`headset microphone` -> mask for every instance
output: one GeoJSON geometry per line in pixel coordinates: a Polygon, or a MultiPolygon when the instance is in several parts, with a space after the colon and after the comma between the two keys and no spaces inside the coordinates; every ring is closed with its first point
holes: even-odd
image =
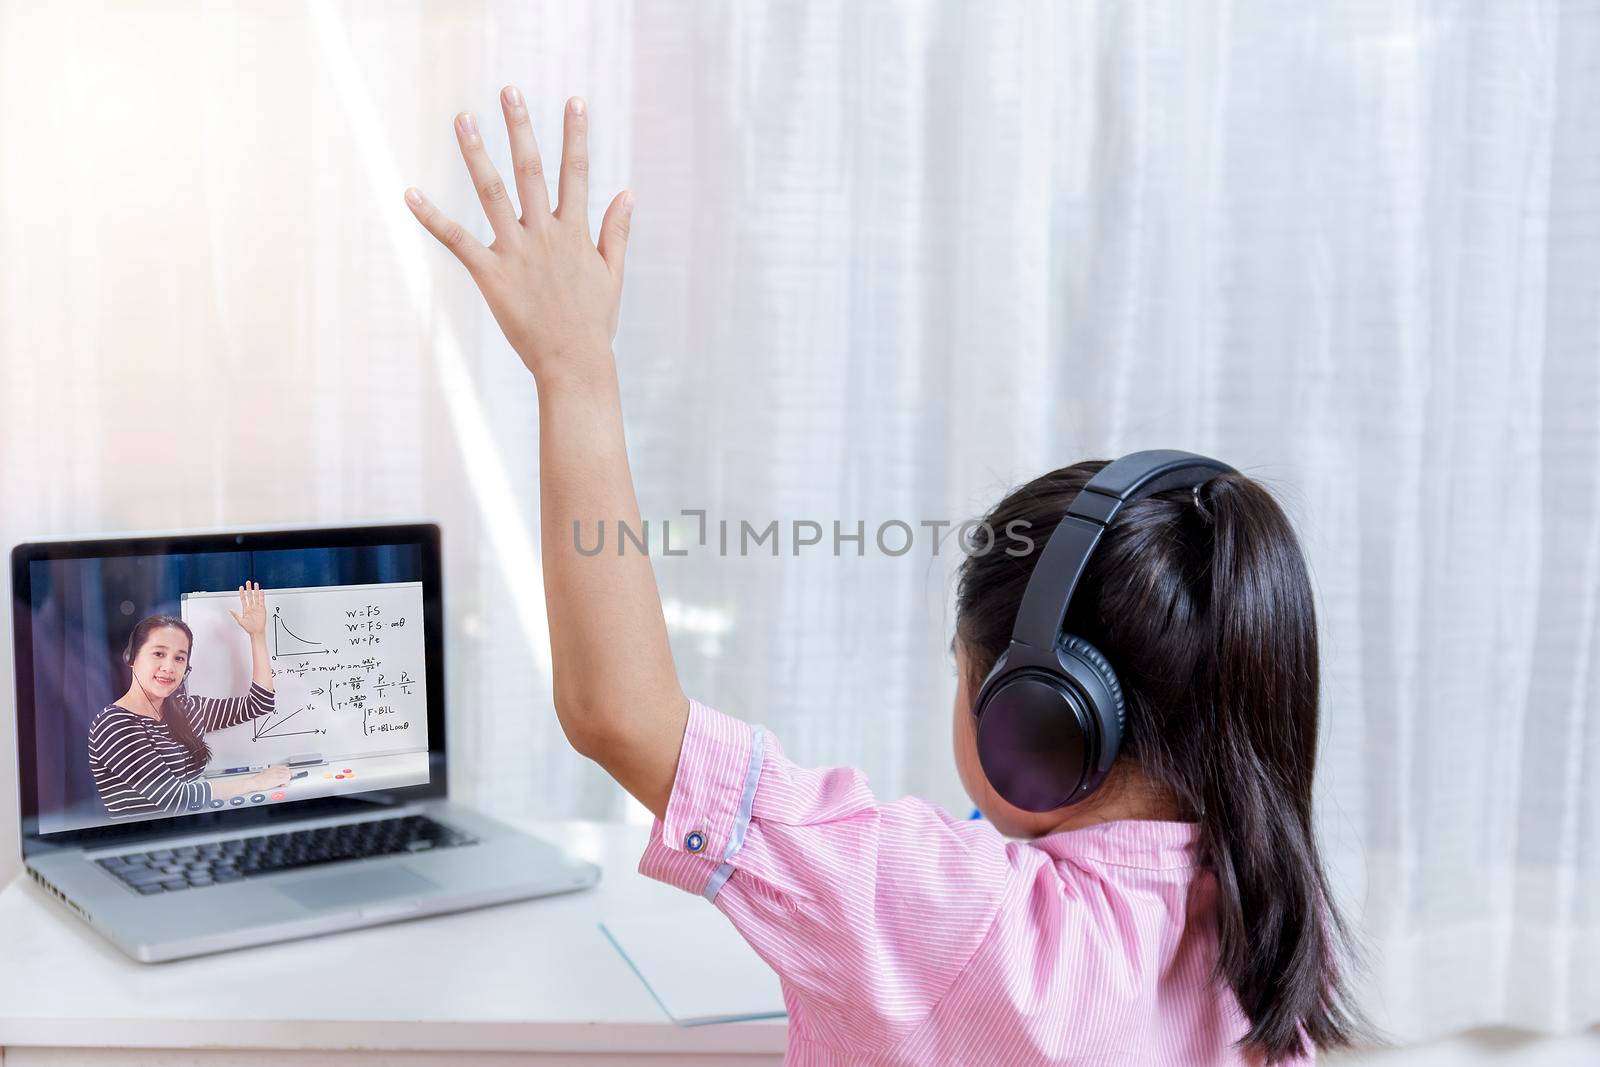
{"type": "Polygon", "coordinates": [[[1125,720],[1123,693],[1115,671],[1098,649],[1083,638],[1061,632],[1073,593],[1101,536],[1125,504],[1168,489],[1197,487],[1219,474],[1236,473],[1233,467],[1214,459],[1179,450],[1148,450],[1128,454],[1104,466],[1078,493],[1039,556],[1022,598],[1009,644],[983,682],[973,703],[980,766],[998,794],[1017,809],[1041,813],[1082,801],[1105,781],[1120,746],[1125,720]]]}

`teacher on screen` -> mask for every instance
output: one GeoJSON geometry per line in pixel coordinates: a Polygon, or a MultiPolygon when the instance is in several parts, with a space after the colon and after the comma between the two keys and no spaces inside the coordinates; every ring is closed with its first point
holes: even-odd
{"type": "Polygon", "coordinates": [[[128,690],[118,702],[106,706],[90,724],[88,738],[90,766],[101,799],[112,818],[185,813],[206,809],[212,802],[285,785],[291,776],[288,767],[276,766],[243,778],[210,782],[201,776],[212,756],[202,734],[234,726],[273,711],[275,700],[265,633],[267,615],[259,583],[240,586],[240,611],[230,613],[249,637],[252,660],[252,684],[247,694],[226,699],[190,696],[185,685],[193,642],[193,632],[179,617],[151,615],[136,624],[122,656],[132,676],[128,690]]]}

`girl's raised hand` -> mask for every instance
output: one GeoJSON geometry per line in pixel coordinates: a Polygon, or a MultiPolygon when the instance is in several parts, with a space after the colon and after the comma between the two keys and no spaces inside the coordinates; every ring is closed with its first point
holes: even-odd
{"type": "Polygon", "coordinates": [[[459,114],[454,125],[461,151],[496,238],[487,249],[415,189],[407,189],[406,201],[422,225],[463,263],[478,286],[507,339],[542,388],[558,382],[591,380],[612,370],[611,340],[616,333],[632,197],[626,190],[613,199],[602,219],[598,246],[591,240],[587,214],[588,180],[587,114],[581,97],[566,102],[558,207],[551,212],[540,157],[523,97],[513,85],[501,92],[522,216],[519,220],[503,182],[489,159],[472,115],[459,114]]]}

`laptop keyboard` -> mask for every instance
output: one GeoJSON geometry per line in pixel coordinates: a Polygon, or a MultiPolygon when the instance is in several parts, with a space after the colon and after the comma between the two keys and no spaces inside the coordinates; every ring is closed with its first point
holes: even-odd
{"type": "Polygon", "coordinates": [[[475,838],[419,814],[207,843],[103,858],[94,861],[144,896],[237,881],[243,878],[351,859],[418,852],[477,843],[475,838]]]}

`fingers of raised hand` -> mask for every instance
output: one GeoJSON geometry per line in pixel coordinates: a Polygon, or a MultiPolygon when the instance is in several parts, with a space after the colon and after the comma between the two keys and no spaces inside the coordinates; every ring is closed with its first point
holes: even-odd
{"type": "Polygon", "coordinates": [[[459,224],[445,215],[416,188],[407,189],[406,202],[425,229],[458,258],[469,271],[475,274],[490,261],[490,252],[459,224]]]}
{"type": "Polygon", "coordinates": [[[589,167],[586,107],[581,97],[573,97],[568,102],[564,115],[563,152],[558,184],[559,203],[555,215],[564,223],[580,227],[587,237],[589,232],[587,214],[588,176],[589,167]]]}
{"type": "Polygon", "coordinates": [[[623,274],[623,263],[628,239],[633,201],[632,193],[625,190],[614,199],[602,219],[598,247],[598,251],[611,273],[615,284],[621,286],[623,274]]]}
{"type": "Polygon", "coordinates": [[[506,238],[516,230],[517,218],[508,191],[488,155],[474,116],[467,111],[457,116],[455,127],[461,150],[486,215],[498,240],[506,238]]]}
{"type": "Polygon", "coordinates": [[[537,144],[524,98],[516,86],[507,86],[502,90],[501,99],[509,136],[515,182],[524,225],[541,225],[550,219],[551,213],[544,171],[537,144]]]}

